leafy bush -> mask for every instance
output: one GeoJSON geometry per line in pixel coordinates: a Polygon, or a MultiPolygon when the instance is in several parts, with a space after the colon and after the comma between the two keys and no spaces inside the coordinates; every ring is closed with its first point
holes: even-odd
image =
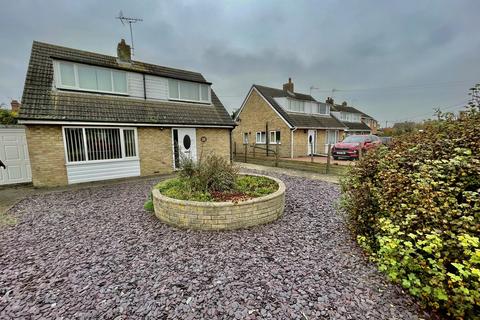
{"type": "Polygon", "coordinates": [[[7,125],[12,125],[17,123],[17,117],[18,117],[17,113],[6,109],[0,108],[0,124],[7,125]]]}
{"type": "Polygon", "coordinates": [[[195,189],[187,178],[183,177],[166,180],[159,183],[156,187],[160,192],[162,194],[168,197],[177,199],[181,200],[202,201],[213,201],[210,193],[203,191],[195,189]]]}
{"type": "Polygon", "coordinates": [[[427,123],[423,132],[412,133],[398,137],[389,150],[381,148],[370,152],[350,170],[350,174],[342,182],[342,204],[347,214],[351,228],[356,233],[358,242],[378,264],[380,270],[385,272],[390,279],[398,283],[423,302],[449,317],[479,319],[480,310],[480,112],[472,108],[457,121],[451,114],[439,114],[439,120],[427,123]]]}
{"type": "Polygon", "coordinates": [[[273,180],[269,179],[265,177],[255,176],[250,176],[242,176],[238,177],[236,182],[237,186],[236,190],[247,195],[251,197],[259,197],[270,194],[278,190],[278,184],[273,180]]]}
{"type": "Polygon", "coordinates": [[[187,158],[183,158],[181,162],[181,169],[179,173],[181,177],[188,179],[192,191],[206,193],[215,191],[220,192],[231,191],[235,189],[235,182],[238,172],[238,168],[230,163],[228,160],[223,157],[218,156],[212,153],[204,159],[201,159],[197,162],[187,158]]]}

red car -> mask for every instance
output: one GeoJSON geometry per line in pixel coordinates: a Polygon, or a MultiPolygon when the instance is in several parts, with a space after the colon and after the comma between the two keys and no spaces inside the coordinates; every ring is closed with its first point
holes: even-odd
{"type": "Polygon", "coordinates": [[[332,148],[332,155],[335,160],[338,160],[339,158],[350,159],[358,159],[360,154],[360,149],[364,152],[381,144],[382,144],[380,138],[374,135],[349,135],[341,142],[336,143],[332,148]]]}

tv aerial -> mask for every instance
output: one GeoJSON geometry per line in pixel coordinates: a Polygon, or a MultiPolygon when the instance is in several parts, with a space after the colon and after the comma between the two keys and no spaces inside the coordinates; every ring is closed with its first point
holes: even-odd
{"type": "Polygon", "coordinates": [[[133,37],[132,24],[143,21],[144,20],[139,18],[125,17],[123,14],[122,10],[120,10],[119,15],[119,16],[115,18],[118,19],[121,21],[122,25],[125,25],[127,22],[129,25],[130,32],[131,38],[131,47],[132,57],[134,54],[134,46],[133,37]]]}

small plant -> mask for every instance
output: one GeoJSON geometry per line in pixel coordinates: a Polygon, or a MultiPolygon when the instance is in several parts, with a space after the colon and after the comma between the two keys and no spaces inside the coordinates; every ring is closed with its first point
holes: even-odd
{"type": "Polygon", "coordinates": [[[144,204],[144,209],[147,211],[152,212],[154,211],[154,207],[152,197],[152,195],[151,192],[147,200],[144,204]]]}

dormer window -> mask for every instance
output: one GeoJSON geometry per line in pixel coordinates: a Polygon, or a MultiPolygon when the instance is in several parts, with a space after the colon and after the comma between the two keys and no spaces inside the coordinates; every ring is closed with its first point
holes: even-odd
{"type": "Polygon", "coordinates": [[[68,89],[84,91],[120,94],[127,94],[127,73],[123,71],[76,63],[64,61],[55,61],[56,87],[62,89],[68,89]]]}
{"type": "Polygon", "coordinates": [[[289,99],[288,102],[289,111],[298,112],[305,112],[305,108],[304,101],[293,99],[289,99]]]}
{"type": "Polygon", "coordinates": [[[169,99],[172,100],[190,101],[197,102],[210,103],[211,99],[210,86],[206,84],[199,83],[187,81],[178,80],[174,79],[168,79],[169,95],[169,99]]]}

